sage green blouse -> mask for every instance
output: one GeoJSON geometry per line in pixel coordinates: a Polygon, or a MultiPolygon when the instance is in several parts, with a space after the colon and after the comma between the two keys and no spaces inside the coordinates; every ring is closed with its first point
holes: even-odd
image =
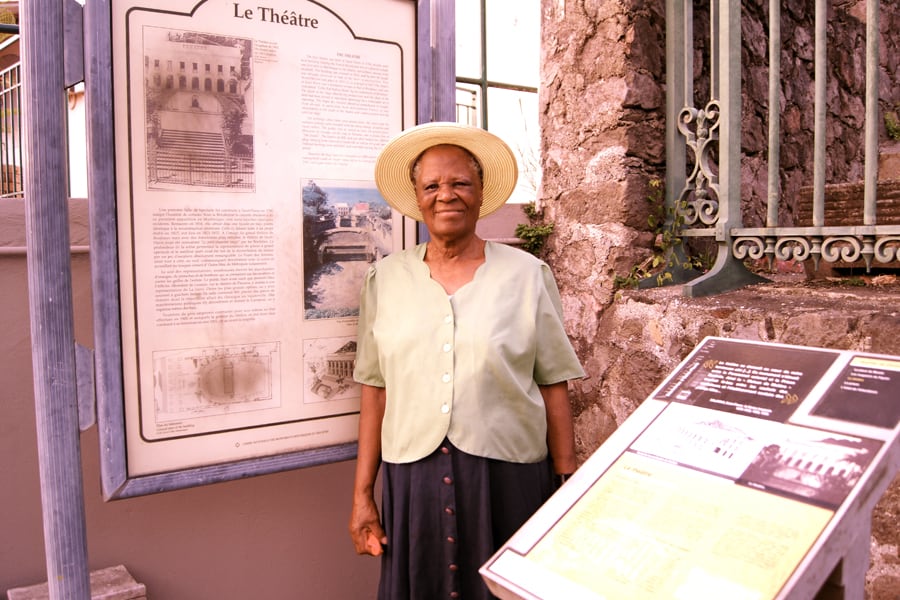
{"type": "Polygon", "coordinates": [[[510,246],[486,242],[485,259],[472,280],[451,296],[432,278],[424,260],[426,244],[389,255],[369,269],[361,294],[355,381],[386,389],[386,404],[382,430],[382,459],[388,462],[407,463],[429,455],[446,437],[458,448],[473,455],[519,463],[538,462],[547,456],[545,407],[538,387],[585,376],[564,329],[558,289],[548,265],[531,255],[510,246]]]}

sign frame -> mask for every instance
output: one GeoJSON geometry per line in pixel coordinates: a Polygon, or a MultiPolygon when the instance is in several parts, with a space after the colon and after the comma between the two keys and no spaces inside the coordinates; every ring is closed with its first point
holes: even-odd
{"type": "MultiPolygon", "coordinates": [[[[148,414],[134,416],[133,381],[128,372],[136,369],[128,343],[138,335],[130,307],[122,303],[123,291],[134,283],[127,280],[128,272],[122,270],[123,263],[133,258],[123,252],[123,229],[121,205],[127,174],[115,160],[127,152],[127,161],[137,160],[121,143],[123,126],[132,136],[135,128],[122,124],[120,90],[131,82],[117,79],[116,69],[123,57],[113,45],[120,34],[112,28],[128,26],[116,18],[126,0],[89,0],[84,7],[86,109],[88,124],[89,182],[94,338],[94,386],[100,442],[102,492],[107,501],[353,459],[357,449],[355,434],[308,444],[292,449],[290,444],[250,455],[194,460],[189,447],[186,460],[137,469],[128,461],[134,458],[136,436],[143,437],[143,429],[136,434],[133,425],[148,414]]],[[[404,92],[390,100],[402,104],[397,110],[401,118],[391,123],[392,134],[415,123],[441,118],[440,106],[452,105],[453,73],[446,68],[453,53],[452,3],[442,0],[378,0],[388,20],[392,9],[416,30],[403,33],[404,41],[396,43],[403,57],[399,65],[404,92]],[[432,28],[442,22],[444,26],[439,46],[431,46],[432,28]],[[446,31],[446,22],[451,24],[449,37],[446,31]]],[[[349,5],[341,0],[329,2],[308,1],[281,12],[272,7],[265,16],[272,28],[295,30],[305,25],[298,14],[308,8],[306,27],[311,16],[328,13],[350,31],[360,24],[332,7],[349,5]]],[[[169,0],[165,6],[177,4],[185,20],[215,5],[234,10],[230,18],[262,18],[249,9],[239,10],[239,3],[225,3],[214,0],[169,0]]],[[[416,224],[394,212],[395,238],[401,240],[398,249],[416,241],[416,224]]],[[[128,9],[160,5],[147,1],[131,3],[128,9]]],[[[339,415],[353,422],[359,406],[339,415]]],[[[279,424],[275,424],[270,439],[280,437],[279,424]]],[[[268,424],[254,424],[255,428],[265,430],[268,424]]],[[[345,319],[342,332],[351,326],[345,319]]]]}

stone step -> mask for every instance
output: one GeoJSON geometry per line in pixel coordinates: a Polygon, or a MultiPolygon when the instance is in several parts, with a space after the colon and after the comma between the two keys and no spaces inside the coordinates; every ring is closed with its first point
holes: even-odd
{"type": "MultiPolygon", "coordinates": [[[[825,226],[863,226],[863,212],[864,182],[853,182],[851,183],[829,184],[825,186],[825,226]]],[[[877,182],[876,203],[877,225],[900,225],[900,176],[895,179],[882,179],[877,182]]],[[[809,227],[813,225],[813,186],[806,186],[799,189],[797,221],[796,226],[809,227]]]]}
{"type": "MultiPolygon", "coordinates": [[[[91,572],[90,577],[91,600],[146,600],[146,586],[136,581],[123,565],[118,565],[91,572]]],[[[8,600],[49,600],[49,585],[45,582],[30,586],[10,589],[6,592],[8,600]]]]}

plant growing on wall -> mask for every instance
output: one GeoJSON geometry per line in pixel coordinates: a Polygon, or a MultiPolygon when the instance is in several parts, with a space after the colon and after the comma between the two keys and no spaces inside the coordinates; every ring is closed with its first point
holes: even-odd
{"type": "Polygon", "coordinates": [[[522,248],[531,254],[539,256],[544,247],[546,240],[553,231],[554,227],[554,223],[545,223],[543,217],[543,211],[537,209],[535,203],[531,202],[523,205],[523,210],[528,218],[529,223],[516,225],[515,235],[522,240],[522,248]]]}
{"type": "Polygon", "coordinates": [[[900,141],[900,115],[898,115],[898,109],[900,109],[900,105],[895,105],[894,110],[887,110],[884,115],[884,121],[888,135],[893,141],[900,141]]]}
{"type": "Polygon", "coordinates": [[[649,183],[650,191],[646,200],[652,204],[647,224],[655,234],[655,252],[640,264],[633,266],[628,274],[624,276],[616,275],[614,281],[616,288],[656,287],[686,281],[709,269],[713,261],[712,257],[705,253],[692,253],[680,234],[685,225],[684,212],[687,202],[681,199],[675,207],[666,207],[663,181],[653,178],[649,183]]]}

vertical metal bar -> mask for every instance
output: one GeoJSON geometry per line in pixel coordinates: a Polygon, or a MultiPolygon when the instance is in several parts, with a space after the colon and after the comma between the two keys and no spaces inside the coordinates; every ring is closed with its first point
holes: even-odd
{"type": "Polygon", "coordinates": [[[11,84],[5,94],[4,109],[4,121],[8,128],[8,135],[6,153],[4,164],[8,165],[4,170],[5,193],[11,193],[19,191],[19,186],[16,185],[16,169],[21,173],[22,162],[20,159],[21,153],[17,151],[21,143],[19,139],[20,134],[19,123],[19,117],[22,103],[17,102],[21,94],[21,89],[18,83],[18,66],[7,73],[8,80],[11,84]]]}
{"type": "Polygon", "coordinates": [[[23,126],[22,75],[22,67],[20,64],[15,70],[15,92],[13,96],[14,112],[13,143],[13,147],[15,162],[19,172],[13,171],[14,190],[24,196],[24,186],[25,168],[23,156],[24,142],[23,136],[24,130],[23,126]]]}
{"type": "Polygon", "coordinates": [[[16,127],[14,127],[16,138],[15,145],[16,159],[16,163],[19,167],[19,171],[17,176],[17,191],[24,196],[24,173],[25,169],[24,160],[24,136],[22,90],[22,68],[21,65],[16,69],[16,73],[15,114],[16,127]]]}
{"type": "Polygon", "coordinates": [[[15,70],[15,91],[13,97],[14,112],[13,141],[13,149],[15,161],[18,171],[13,172],[14,190],[20,194],[24,195],[24,177],[25,167],[23,157],[24,155],[23,150],[24,144],[23,135],[24,131],[23,126],[22,77],[22,68],[21,64],[15,70]]]}
{"type": "Polygon", "coordinates": [[[826,107],[827,61],[826,19],[827,15],[827,0],[816,0],[815,13],[815,33],[814,70],[815,74],[814,123],[814,170],[813,193],[813,227],[824,227],[825,168],[826,164],[826,107]]]}
{"type": "Polygon", "coordinates": [[[878,167],[878,138],[880,126],[878,118],[879,64],[879,0],[868,0],[867,5],[866,28],[866,103],[865,136],[864,199],[863,225],[875,225],[877,218],[876,211],[878,167]]]}
{"type": "Polygon", "coordinates": [[[684,90],[684,100],[682,107],[686,105],[694,106],[695,102],[694,95],[694,67],[693,60],[694,38],[694,21],[693,0],[679,0],[681,18],[673,22],[677,28],[677,23],[682,22],[683,31],[679,35],[683,41],[679,46],[680,56],[678,60],[683,66],[684,80],[683,84],[684,90]]]}
{"type": "Polygon", "coordinates": [[[685,59],[688,54],[687,34],[690,30],[686,16],[687,7],[693,0],[666,0],[666,154],[667,161],[665,190],[667,207],[673,208],[686,183],[686,150],[685,142],[677,127],[677,117],[688,102],[692,104],[692,59],[685,59]]]}
{"type": "Polygon", "coordinates": [[[2,122],[2,132],[3,136],[2,143],[0,147],[0,173],[0,196],[5,196],[9,191],[7,184],[7,171],[16,167],[9,161],[9,146],[12,134],[11,127],[10,108],[8,104],[8,99],[10,96],[10,87],[8,81],[8,71],[4,71],[0,73],[0,87],[2,87],[2,91],[0,91],[0,122],[2,122]]]}
{"type": "Polygon", "coordinates": [[[480,121],[479,125],[483,128],[488,129],[489,123],[488,100],[488,70],[487,33],[488,29],[487,22],[487,0],[480,0],[480,16],[481,20],[479,29],[480,61],[480,70],[481,78],[480,87],[481,91],[480,98],[480,121]]]}
{"type": "Polygon", "coordinates": [[[724,8],[718,18],[719,26],[718,36],[720,47],[728,49],[721,56],[713,72],[718,71],[721,89],[719,94],[721,111],[719,149],[720,214],[716,239],[721,240],[727,238],[730,227],[741,226],[740,198],[741,120],[741,82],[742,76],[741,53],[741,0],[725,0],[720,3],[724,8]]]}
{"type": "Polygon", "coordinates": [[[781,66],[780,57],[782,43],[780,21],[781,21],[780,0],[769,0],[769,79],[768,102],[768,170],[767,193],[767,210],[766,227],[774,227],[778,226],[778,212],[780,200],[780,180],[779,176],[780,160],[780,91],[781,66]]]}
{"type": "Polygon", "coordinates": [[[26,234],[37,435],[48,586],[50,599],[90,599],[90,591],[80,452],[66,181],[66,140],[63,59],[63,3],[59,0],[29,0],[20,4],[22,30],[26,165],[26,234]]]}
{"type": "MultiPolygon", "coordinates": [[[[720,74],[717,66],[720,64],[721,48],[719,34],[721,29],[720,18],[720,0],[710,0],[710,29],[709,33],[710,47],[710,96],[713,98],[720,98],[720,74]]],[[[730,49],[726,46],[726,52],[730,52],[730,49]]]]}

